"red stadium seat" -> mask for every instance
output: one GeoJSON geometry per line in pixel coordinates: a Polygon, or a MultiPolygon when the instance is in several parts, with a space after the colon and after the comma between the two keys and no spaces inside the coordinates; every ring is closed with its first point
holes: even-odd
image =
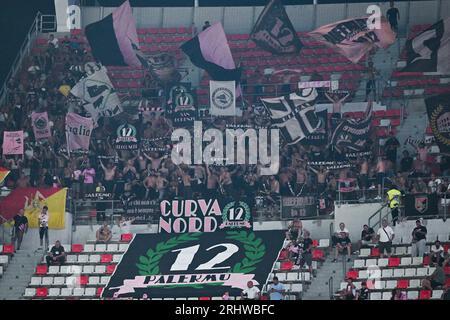
{"type": "Polygon", "coordinates": [[[3,251],[1,251],[5,254],[10,254],[14,253],[14,245],[12,244],[4,244],[3,247],[3,251]]]}
{"type": "Polygon", "coordinates": [[[357,279],[358,277],[358,271],[356,270],[349,270],[346,274],[346,278],[351,279],[357,279]]]}
{"type": "Polygon", "coordinates": [[[430,256],[425,256],[423,259],[423,264],[424,266],[428,266],[430,263],[430,256]]]}
{"type": "Polygon", "coordinates": [[[450,266],[446,266],[444,269],[446,275],[450,275],[450,266]]]}
{"type": "Polygon", "coordinates": [[[100,260],[101,263],[110,263],[112,260],[112,255],[110,254],[102,254],[100,260]]]}
{"type": "Polygon", "coordinates": [[[285,271],[291,270],[293,268],[294,264],[292,261],[286,261],[281,263],[280,270],[285,271]]]}
{"type": "Polygon", "coordinates": [[[35,274],[39,275],[43,275],[47,274],[48,270],[48,269],[47,265],[38,265],[36,268],[35,274]]]}
{"type": "Polygon", "coordinates": [[[288,251],[284,249],[282,250],[281,250],[279,255],[278,260],[284,260],[288,258],[288,251]]]}
{"type": "Polygon", "coordinates": [[[36,297],[46,297],[48,294],[48,288],[43,287],[41,288],[37,288],[36,291],[36,297]]]}
{"type": "Polygon", "coordinates": [[[371,251],[370,256],[373,257],[379,257],[380,255],[379,248],[372,248],[371,251]]]}
{"type": "Polygon", "coordinates": [[[104,288],[100,287],[98,287],[96,291],[96,296],[99,297],[101,296],[104,288]]]}
{"type": "Polygon", "coordinates": [[[110,274],[114,273],[116,266],[116,264],[110,264],[112,265],[108,265],[106,269],[106,274],[110,274]]]}
{"type": "Polygon", "coordinates": [[[432,292],[429,290],[421,290],[419,294],[419,299],[422,300],[427,300],[431,298],[432,292]]]}
{"type": "Polygon", "coordinates": [[[73,244],[71,247],[71,252],[78,253],[84,252],[83,251],[83,245],[81,244],[73,244]]]}
{"type": "Polygon", "coordinates": [[[85,275],[80,275],[82,276],[79,276],[78,280],[78,284],[80,285],[84,285],[83,286],[88,284],[88,279],[89,277],[85,275]]]}
{"type": "Polygon", "coordinates": [[[209,297],[199,297],[198,301],[199,300],[211,300],[211,298],[209,297]]]}
{"type": "Polygon", "coordinates": [[[313,259],[317,260],[321,260],[324,259],[325,253],[324,255],[324,251],[316,249],[312,252],[313,259]]]}
{"type": "Polygon", "coordinates": [[[392,257],[388,259],[388,266],[391,267],[396,267],[400,265],[400,258],[396,257],[392,257]]]}
{"type": "Polygon", "coordinates": [[[121,241],[124,242],[130,242],[132,240],[133,236],[131,233],[126,233],[128,234],[121,234],[121,241]]]}
{"type": "Polygon", "coordinates": [[[317,247],[319,245],[319,241],[317,240],[312,240],[312,245],[313,247],[317,247]]]}
{"type": "Polygon", "coordinates": [[[407,279],[402,279],[397,281],[397,288],[402,289],[407,289],[409,286],[409,280],[407,279]]]}

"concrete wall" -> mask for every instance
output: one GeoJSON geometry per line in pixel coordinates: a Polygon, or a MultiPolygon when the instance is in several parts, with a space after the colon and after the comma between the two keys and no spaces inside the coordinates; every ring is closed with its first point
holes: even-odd
{"type": "Polygon", "coordinates": [[[381,207],[381,203],[373,203],[369,204],[357,204],[335,205],[335,228],[336,230],[340,222],[344,222],[346,226],[350,233],[350,239],[354,242],[359,240],[362,228],[363,225],[368,223],[369,217],[377,211],[381,207]]]}
{"type": "MultiPolygon", "coordinates": [[[[208,7],[186,8],[168,8],[134,7],[133,12],[138,28],[157,27],[190,27],[193,21],[199,29],[206,20],[212,22],[221,21],[227,33],[246,34],[250,32],[263,7],[208,7]]],[[[344,19],[357,17],[365,15],[368,5],[378,3],[384,16],[389,6],[389,2],[367,2],[369,3],[341,4],[330,4],[286,6],[287,12],[294,26],[297,31],[310,31],[322,25],[344,19]]],[[[440,18],[444,18],[450,16],[450,0],[435,0],[433,1],[397,2],[396,6],[400,12],[399,28],[401,33],[407,31],[411,25],[419,24],[434,23],[440,18]]],[[[115,8],[83,7],[81,11],[83,27],[108,15],[115,8]]]]}

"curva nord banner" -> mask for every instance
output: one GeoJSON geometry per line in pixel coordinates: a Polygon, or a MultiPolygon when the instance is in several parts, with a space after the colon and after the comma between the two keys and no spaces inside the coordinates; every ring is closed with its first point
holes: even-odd
{"type": "Polygon", "coordinates": [[[103,298],[123,297],[142,298],[144,294],[151,298],[176,298],[180,297],[221,296],[227,291],[233,296],[238,296],[250,280],[261,289],[266,282],[269,274],[282,246],[285,236],[283,231],[276,230],[255,232],[254,231],[221,231],[213,233],[157,234],[137,234],[129,246],[102,293],[103,298]]]}
{"type": "Polygon", "coordinates": [[[253,223],[250,202],[244,199],[239,200],[213,199],[198,199],[194,200],[165,200],[161,201],[160,206],[159,233],[166,233],[204,232],[213,232],[221,230],[235,230],[239,229],[248,230],[253,230],[253,223]]]}

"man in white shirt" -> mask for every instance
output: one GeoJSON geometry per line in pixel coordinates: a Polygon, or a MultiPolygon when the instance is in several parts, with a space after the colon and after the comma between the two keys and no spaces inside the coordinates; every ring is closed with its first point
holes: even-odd
{"type": "Polygon", "coordinates": [[[52,44],[55,49],[58,49],[59,45],[59,40],[56,38],[55,38],[53,34],[50,34],[48,42],[48,44],[52,44]]]}
{"type": "Polygon", "coordinates": [[[388,223],[387,219],[383,219],[382,222],[382,227],[379,228],[377,232],[378,246],[380,253],[383,257],[387,257],[384,253],[385,250],[388,258],[389,256],[390,258],[392,251],[392,239],[393,241],[395,235],[393,230],[388,224],[388,223]]]}
{"type": "Polygon", "coordinates": [[[247,284],[247,288],[243,290],[241,294],[241,298],[244,300],[259,300],[260,296],[260,291],[258,287],[254,286],[252,281],[248,281],[247,284]]]}

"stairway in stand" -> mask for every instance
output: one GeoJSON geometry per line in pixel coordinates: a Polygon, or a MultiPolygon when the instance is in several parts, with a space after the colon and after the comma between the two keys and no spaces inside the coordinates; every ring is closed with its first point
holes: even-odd
{"type": "Polygon", "coordinates": [[[0,300],[16,300],[21,299],[25,291],[25,289],[30,282],[33,273],[38,262],[42,260],[43,255],[42,251],[36,252],[33,250],[26,250],[22,249],[17,251],[12,257],[8,266],[0,281],[0,300]]]}

